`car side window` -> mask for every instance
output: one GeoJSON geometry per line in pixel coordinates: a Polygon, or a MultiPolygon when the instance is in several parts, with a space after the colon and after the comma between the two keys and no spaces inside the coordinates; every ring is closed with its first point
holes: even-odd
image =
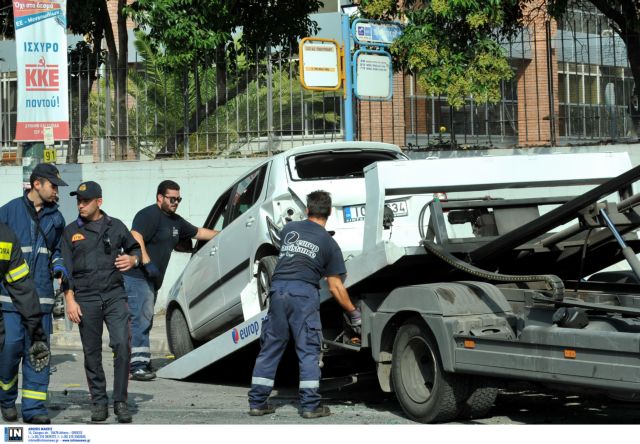
{"type": "MultiPolygon", "coordinates": [[[[204,227],[210,229],[221,231],[225,224],[226,217],[228,213],[228,203],[233,187],[222,194],[217,200],[213,206],[205,222],[204,227]]],[[[195,248],[195,252],[198,250],[208,241],[198,241],[195,248]]]]}
{"type": "Polygon", "coordinates": [[[261,193],[264,181],[267,165],[264,166],[252,172],[238,182],[232,193],[230,204],[231,205],[228,220],[225,224],[225,227],[239,216],[251,208],[256,202],[261,193]]]}

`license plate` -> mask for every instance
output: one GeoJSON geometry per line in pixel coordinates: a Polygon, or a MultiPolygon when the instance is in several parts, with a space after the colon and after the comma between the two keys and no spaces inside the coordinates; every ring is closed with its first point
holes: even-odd
{"type": "MultiPolygon", "coordinates": [[[[343,208],[344,218],[345,223],[361,221],[365,220],[365,205],[358,205],[354,206],[348,206],[343,208]]],[[[395,217],[408,216],[407,203],[406,199],[401,201],[387,202],[386,204],[393,212],[395,217]]]]}

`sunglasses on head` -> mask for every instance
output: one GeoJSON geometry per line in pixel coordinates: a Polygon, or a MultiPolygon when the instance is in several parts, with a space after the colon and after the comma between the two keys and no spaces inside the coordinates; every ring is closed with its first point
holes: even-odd
{"type": "Polygon", "coordinates": [[[175,197],[163,196],[166,198],[170,201],[171,204],[179,203],[182,201],[182,197],[175,197]]]}

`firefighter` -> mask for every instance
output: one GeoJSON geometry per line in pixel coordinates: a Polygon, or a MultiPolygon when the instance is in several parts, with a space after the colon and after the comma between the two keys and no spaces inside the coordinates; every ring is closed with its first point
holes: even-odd
{"type": "MultiPolygon", "coordinates": [[[[0,351],[5,349],[22,350],[22,344],[26,344],[29,371],[40,373],[48,369],[50,354],[48,344],[48,338],[42,327],[40,306],[33,282],[29,275],[29,267],[22,254],[20,244],[17,238],[7,225],[0,223],[0,272],[5,289],[12,301],[18,316],[10,316],[5,319],[0,311],[0,351]],[[17,320],[20,324],[19,328],[14,324],[17,320]],[[21,334],[15,336],[16,331],[21,334]]],[[[17,420],[17,411],[14,404],[9,402],[3,402],[0,407],[2,418],[9,423],[17,420]]],[[[18,374],[8,379],[5,375],[0,375],[0,382],[3,391],[8,393],[17,392],[18,374]]],[[[37,414],[27,418],[23,416],[23,422],[37,424],[50,424],[49,415],[37,414]]],[[[4,371],[4,361],[1,365],[4,371]]]]}
{"type": "Polygon", "coordinates": [[[307,196],[307,220],[287,223],[280,234],[283,243],[273,275],[269,294],[270,304],[267,318],[262,322],[261,349],[255,364],[249,396],[250,415],[257,416],[273,413],[276,409],[266,402],[273,388],[276,371],[289,339],[291,331],[299,361],[300,376],[299,393],[302,417],[307,419],[328,416],[330,412],[329,408],[320,404],[319,383],[321,373],[319,363],[322,334],[319,307],[319,281],[326,276],[330,293],[347,313],[353,330],[358,331],[361,321],[361,315],[351,301],[343,282],[346,271],[341,249],[325,228],[331,209],[331,198],[329,193],[324,191],[314,191],[307,196]]]}
{"type": "Polygon", "coordinates": [[[84,367],[92,401],[91,420],[95,422],[105,421],[108,416],[108,401],[105,376],[102,363],[102,342],[103,324],[106,323],[109,334],[109,342],[114,358],[114,377],[113,390],[114,412],[119,423],[129,423],[133,420],[127,404],[127,391],[130,353],[129,344],[129,315],[122,273],[138,265],[140,261],[140,247],[124,224],[120,220],[110,217],[100,209],[103,201],[101,187],[95,182],[89,181],[80,184],[77,190],[69,194],[77,197],[78,218],[66,227],[63,234],[62,252],[69,271],[69,285],[64,290],[68,318],[79,326],[84,355],[84,367]]]}
{"type": "MultiPolygon", "coordinates": [[[[65,222],[56,202],[58,195],[58,187],[67,185],[61,178],[58,170],[53,164],[41,163],[34,168],[30,178],[31,189],[20,197],[13,199],[0,208],[0,222],[5,223],[15,233],[19,240],[19,244],[33,279],[39,300],[44,332],[48,337],[52,330],[52,313],[55,296],[53,284],[54,276],[64,278],[67,274],[60,252],[60,244],[65,222]]],[[[7,336],[11,338],[23,338],[16,341],[12,339],[0,354],[0,379],[5,383],[17,378],[22,361],[22,416],[26,423],[49,423],[48,412],[45,404],[48,389],[50,373],[48,368],[41,372],[35,372],[25,358],[28,348],[28,337],[20,320],[20,315],[5,287],[0,287],[0,298],[7,336]]],[[[18,394],[17,385],[2,385],[0,389],[0,404],[7,408],[14,408],[18,394]]]]}

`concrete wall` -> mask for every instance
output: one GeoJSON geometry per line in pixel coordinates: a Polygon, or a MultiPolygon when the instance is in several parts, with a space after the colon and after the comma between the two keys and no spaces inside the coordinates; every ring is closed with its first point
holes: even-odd
{"type": "MultiPolygon", "coordinates": [[[[178,209],[180,215],[196,226],[202,226],[214,202],[222,192],[245,172],[264,159],[227,159],[223,160],[160,161],[146,162],[124,162],[58,165],[61,175],[70,187],[61,187],[60,208],[68,224],[78,216],[74,198],[69,196],[69,192],[75,190],[80,183],[87,180],[93,180],[99,183],[103,190],[103,210],[110,215],[120,219],[129,227],[138,210],[155,202],[155,195],[158,183],[166,179],[175,180],[181,187],[181,193],[183,200],[178,209]]],[[[22,167],[2,166],[0,170],[0,204],[4,204],[9,200],[19,195],[22,188],[22,167]]],[[[155,311],[164,308],[167,293],[183,269],[189,258],[190,254],[174,252],[166,274],[164,284],[159,293],[155,311]]]]}
{"type": "MultiPolygon", "coordinates": [[[[201,226],[218,196],[243,174],[264,159],[247,158],[179,161],[123,162],[63,165],[59,166],[62,177],[71,186],[61,189],[60,207],[68,224],[77,216],[75,201],[68,193],[76,188],[81,181],[94,180],[102,185],[104,202],[103,209],[109,214],[120,219],[129,227],[137,211],[155,202],[155,194],[158,183],[167,178],[180,183],[183,200],[178,209],[178,213],[194,225],[201,226]]],[[[606,145],[601,146],[513,149],[469,151],[409,152],[411,158],[438,157],[467,157],[493,155],[520,155],[562,153],[613,152],[629,152],[633,165],[640,165],[640,144],[606,145]]],[[[1,166],[0,171],[0,205],[19,195],[22,188],[22,167],[1,166]]],[[[163,286],[159,293],[155,311],[161,310],[165,306],[167,292],[183,269],[189,258],[189,254],[173,252],[163,286]]]]}

